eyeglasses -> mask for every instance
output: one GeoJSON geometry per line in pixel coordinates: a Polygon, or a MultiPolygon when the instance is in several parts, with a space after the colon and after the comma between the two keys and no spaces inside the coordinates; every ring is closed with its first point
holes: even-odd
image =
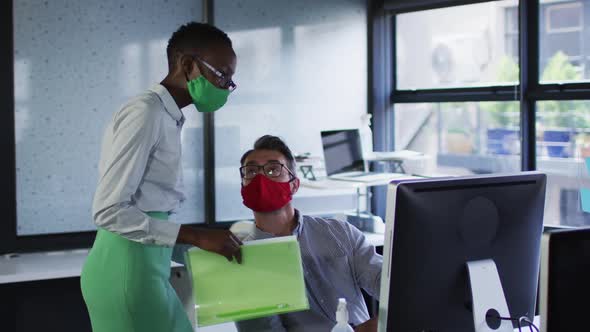
{"type": "Polygon", "coordinates": [[[270,162],[264,165],[247,165],[240,167],[240,173],[242,178],[250,180],[254,178],[260,171],[262,168],[264,175],[270,178],[276,178],[282,176],[282,170],[286,169],[289,174],[293,179],[295,176],[284,164],[277,162],[270,162]]]}
{"type": "Polygon", "coordinates": [[[237,85],[225,74],[197,56],[193,56],[193,58],[197,60],[207,67],[217,78],[217,83],[219,86],[232,92],[237,88],[237,85]]]}

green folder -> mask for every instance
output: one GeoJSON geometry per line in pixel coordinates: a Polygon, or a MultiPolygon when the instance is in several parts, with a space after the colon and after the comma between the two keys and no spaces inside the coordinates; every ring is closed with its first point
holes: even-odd
{"type": "Polygon", "coordinates": [[[309,305],[306,294],[299,243],[294,236],[244,242],[242,249],[242,264],[238,264],[235,260],[229,263],[225,257],[197,248],[193,248],[186,253],[187,268],[192,279],[197,325],[201,327],[233,321],[237,321],[309,309],[309,305]]]}

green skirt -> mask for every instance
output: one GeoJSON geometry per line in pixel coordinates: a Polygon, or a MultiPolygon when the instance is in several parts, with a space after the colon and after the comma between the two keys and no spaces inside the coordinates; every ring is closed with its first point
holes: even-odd
{"type": "MultiPolygon", "coordinates": [[[[84,265],[81,276],[82,295],[87,306],[92,326],[94,332],[185,332],[194,331],[181,303],[169,282],[172,248],[161,246],[143,244],[129,240],[119,235],[105,230],[99,229],[93,246],[84,265]]],[[[161,212],[151,212],[147,214],[154,218],[168,220],[168,214],[161,212]]]]}

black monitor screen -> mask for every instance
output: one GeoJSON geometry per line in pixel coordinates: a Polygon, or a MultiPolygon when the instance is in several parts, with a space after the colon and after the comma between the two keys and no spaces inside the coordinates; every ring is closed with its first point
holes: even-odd
{"type": "Polygon", "coordinates": [[[365,170],[362,155],[362,151],[359,131],[355,129],[348,130],[321,131],[321,135],[327,176],[339,173],[365,170]]]}
{"type": "Polygon", "coordinates": [[[509,313],[513,317],[526,316],[532,320],[535,312],[540,256],[540,241],[542,233],[546,175],[534,172],[523,172],[512,175],[494,175],[420,180],[390,184],[387,201],[388,207],[383,275],[386,289],[382,286],[380,308],[380,327],[386,323],[386,331],[446,331],[461,332],[474,330],[474,323],[471,286],[467,263],[493,260],[498,272],[494,274],[501,284],[509,313]]]}
{"type": "Polygon", "coordinates": [[[548,271],[546,271],[548,278],[546,307],[543,312],[546,316],[542,326],[545,331],[552,332],[563,331],[588,330],[585,318],[589,308],[583,303],[587,303],[590,292],[590,228],[574,230],[560,231],[550,234],[548,271]]]}

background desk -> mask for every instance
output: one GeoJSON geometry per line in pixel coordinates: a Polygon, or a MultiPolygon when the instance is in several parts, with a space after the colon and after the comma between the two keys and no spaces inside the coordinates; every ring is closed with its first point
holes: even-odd
{"type": "Polygon", "coordinates": [[[314,181],[305,180],[300,182],[303,189],[319,191],[356,190],[356,206],[352,206],[348,209],[344,209],[333,214],[336,216],[344,215],[344,218],[362,230],[372,232],[384,232],[384,220],[371,212],[371,194],[368,187],[379,186],[386,186],[393,180],[416,179],[422,179],[420,177],[409,175],[401,174],[399,176],[367,182],[336,180],[325,178],[314,181]],[[365,198],[364,202],[362,199],[363,195],[365,198]]]}
{"type": "MultiPolygon", "coordinates": [[[[37,281],[42,281],[80,277],[82,267],[89,251],[87,248],[78,250],[51,252],[30,253],[11,256],[8,255],[0,256],[0,285],[22,283],[37,281]]],[[[383,246],[384,242],[384,235],[380,234],[363,232],[368,241],[375,246],[383,246]]],[[[183,266],[171,261],[171,269],[183,266]]]]}
{"type": "Polygon", "coordinates": [[[409,175],[405,176],[406,175],[394,178],[375,181],[367,182],[360,182],[339,180],[335,180],[327,178],[322,179],[315,181],[308,181],[310,180],[301,181],[301,186],[303,187],[316,189],[329,190],[356,189],[362,189],[373,186],[385,185],[389,184],[393,180],[419,178],[414,176],[409,175]]]}
{"type": "MultiPolygon", "coordinates": [[[[0,256],[0,309],[1,331],[29,332],[50,331],[65,331],[90,332],[91,328],[87,310],[81,294],[80,285],[80,275],[89,249],[66,251],[32,253],[8,256],[0,256]]],[[[171,283],[178,293],[183,303],[190,303],[186,299],[193,295],[186,287],[187,276],[183,266],[171,261],[171,283]]],[[[228,326],[216,326],[198,329],[203,332],[235,331],[232,324],[228,326]]]]}
{"type": "MultiPolygon", "coordinates": [[[[91,332],[90,322],[80,289],[80,276],[83,264],[88,254],[88,249],[66,251],[30,253],[11,256],[0,256],[0,331],[13,332],[67,331],[86,332],[91,332]]],[[[186,298],[185,294],[190,292],[182,288],[186,277],[184,267],[172,261],[171,282],[180,295],[181,299],[186,298]]],[[[200,328],[198,332],[229,332],[236,331],[232,323],[204,328],[200,328]]],[[[383,234],[372,234],[366,233],[367,238],[374,246],[382,246],[384,242],[383,234]]]]}

